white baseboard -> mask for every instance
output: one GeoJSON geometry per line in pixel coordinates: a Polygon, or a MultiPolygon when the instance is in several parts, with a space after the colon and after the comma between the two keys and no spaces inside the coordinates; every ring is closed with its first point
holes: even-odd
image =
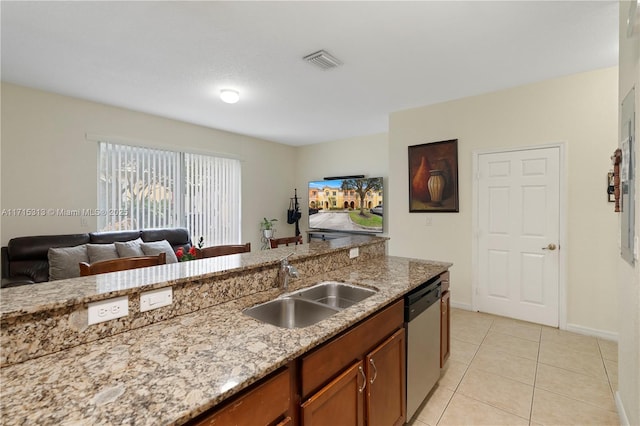
{"type": "Polygon", "coordinates": [[[454,308],[465,310],[472,311],[472,308],[471,304],[456,302],[452,300],[450,301],[450,305],[453,309],[454,308]]]}
{"type": "Polygon", "coordinates": [[[622,426],[630,426],[629,420],[627,416],[625,411],[624,406],[620,397],[619,391],[615,391],[615,399],[617,411],[619,416],[620,424],[622,426]]]}
{"type": "Polygon", "coordinates": [[[618,333],[607,331],[595,329],[574,324],[567,324],[566,331],[574,332],[580,334],[591,336],[613,341],[618,342],[618,333]]]}

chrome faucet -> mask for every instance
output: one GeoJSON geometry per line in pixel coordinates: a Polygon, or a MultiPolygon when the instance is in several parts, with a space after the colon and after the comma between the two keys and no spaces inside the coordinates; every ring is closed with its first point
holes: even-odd
{"type": "Polygon", "coordinates": [[[295,278],[299,277],[299,272],[294,266],[289,264],[288,259],[291,255],[296,254],[293,252],[281,259],[281,263],[280,267],[278,271],[278,284],[280,289],[287,291],[288,287],[289,278],[291,277],[295,278]]]}

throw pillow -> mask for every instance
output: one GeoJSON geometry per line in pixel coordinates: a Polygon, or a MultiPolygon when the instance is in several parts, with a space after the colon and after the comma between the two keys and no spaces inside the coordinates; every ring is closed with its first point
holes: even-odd
{"type": "Polygon", "coordinates": [[[119,257],[128,257],[143,256],[145,255],[140,246],[141,243],[143,242],[141,238],[125,242],[116,242],[114,243],[116,247],[119,257]]]}
{"type": "Polygon", "coordinates": [[[115,244],[111,243],[112,244],[87,244],[87,251],[90,263],[108,260],[115,259],[119,257],[115,244]]]}
{"type": "Polygon", "coordinates": [[[49,272],[49,280],[51,281],[79,277],[80,275],[79,263],[84,262],[89,262],[86,244],[73,247],[51,248],[48,249],[49,272]]]}
{"type": "Polygon", "coordinates": [[[146,243],[144,242],[139,245],[146,256],[156,256],[162,252],[166,252],[166,263],[177,263],[178,261],[177,257],[170,243],[166,240],[160,240],[162,241],[150,242],[146,243]]]}

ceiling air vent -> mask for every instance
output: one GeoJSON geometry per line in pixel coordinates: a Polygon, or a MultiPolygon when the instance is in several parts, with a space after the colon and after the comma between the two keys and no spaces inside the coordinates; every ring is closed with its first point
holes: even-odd
{"type": "Polygon", "coordinates": [[[324,70],[332,69],[337,67],[342,64],[342,62],[325,51],[321,50],[314,53],[307,55],[303,59],[316,66],[324,70]]]}

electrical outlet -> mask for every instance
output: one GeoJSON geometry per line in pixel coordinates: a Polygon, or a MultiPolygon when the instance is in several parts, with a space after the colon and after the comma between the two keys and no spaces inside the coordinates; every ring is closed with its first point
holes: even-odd
{"type": "Polygon", "coordinates": [[[128,315],[128,296],[122,296],[122,297],[89,303],[88,306],[88,325],[99,323],[126,316],[128,315]]]}
{"type": "Polygon", "coordinates": [[[432,224],[432,217],[428,216],[426,216],[425,222],[425,226],[431,226],[432,224]]]}
{"type": "Polygon", "coordinates": [[[359,248],[357,247],[353,248],[351,248],[349,252],[349,256],[351,259],[355,258],[359,256],[359,248]]]}
{"type": "Polygon", "coordinates": [[[167,288],[161,288],[161,289],[143,292],[140,297],[140,311],[143,312],[165,306],[171,305],[172,301],[172,286],[167,288]]]}

